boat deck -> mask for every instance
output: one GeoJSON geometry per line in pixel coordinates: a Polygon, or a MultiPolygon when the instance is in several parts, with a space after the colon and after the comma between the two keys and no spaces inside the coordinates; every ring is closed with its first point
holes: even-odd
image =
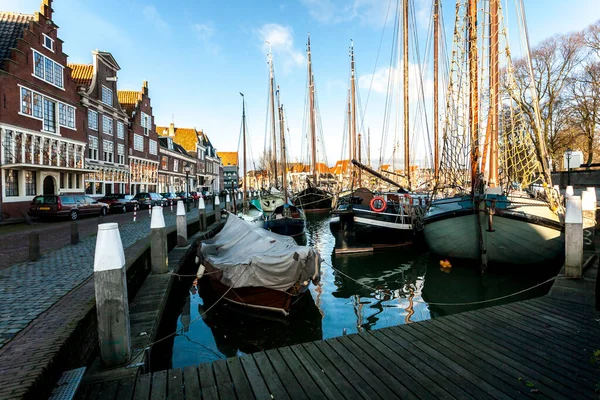
{"type": "Polygon", "coordinates": [[[475,399],[508,398],[583,398],[597,399],[600,388],[600,314],[596,309],[597,264],[586,270],[585,279],[573,280],[559,277],[549,294],[540,298],[482,309],[411,324],[286,347],[179,369],[173,369],[83,387],[79,394],[79,399],[253,399],[313,399],[322,398],[333,399],[448,398],[475,399]]]}

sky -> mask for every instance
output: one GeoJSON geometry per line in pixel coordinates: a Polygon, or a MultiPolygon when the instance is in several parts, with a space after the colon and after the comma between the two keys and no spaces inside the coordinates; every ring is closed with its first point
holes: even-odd
{"type": "MultiPolygon", "coordinates": [[[[379,157],[383,133],[387,78],[390,66],[396,0],[236,0],[220,1],[198,0],[102,0],[55,0],[53,4],[55,22],[71,63],[91,63],[93,49],[111,52],[121,67],[117,77],[119,90],[140,90],[143,79],[148,81],[156,124],[198,128],[204,130],[218,151],[237,151],[240,137],[242,106],[240,92],[245,94],[248,131],[250,140],[249,159],[257,160],[264,147],[267,130],[268,84],[269,75],[267,57],[270,41],[276,77],[285,111],[289,134],[287,145],[288,159],[296,161],[304,155],[302,136],[306,134],[305,112],[307,76],[306,41],[310,32],[313,67],[323,139],[329,166],[342,157],[349,80],[349,45],[353,39],[360,101],[362,127],[371,131],[371,160],[379,157]]],[[[553,35],[583,29],[600,18],[600,0],[580,0],[567,7],[565,0],[524,0],[530,38],[532,46],[553,35]]],[[[422,64],[431,65],[431,52],[425,55],[432,0],[412,0],[415,21],[410,27],[420,48],[422,64]]],[[[39,10],[41,0],[0,0],[0,10],[29,13],[39,10]]],[[[417,109],[420,86],[415,84],[420,64],[411,49],[410,70],[411,111],[417,109]]],[[[451,47],[455,0],[442,0],[445,40],[451,47]]],[[[514,15],[514,0],[502,0],[502,4],[508,11],[508,25],[511,39],[518,38],[514,15]]],[[[415,111],[410,123],[418,142],[425,147],[426,139],[421,134],[424,124],[414,120],[415,111]]],[[[423,80],[424,102],[431,103],[431,77],[425,76],[423,80]]],[[[388,160],[391,138],[385,147],[388,160]]],[[[400,120],[390,128],[403,126],[400,120]]]]}

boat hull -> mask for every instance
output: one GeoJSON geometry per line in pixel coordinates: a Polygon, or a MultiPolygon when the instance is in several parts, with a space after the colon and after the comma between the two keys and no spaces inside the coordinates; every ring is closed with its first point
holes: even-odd
{"type": "Polygon", "coordinates": [[[404,218],[396,214],[378,213],[362,209],[355,208],[351,211],[343,213],[337,213],[330,219],[330,228],[336,239],[339,238],[340,245],[343,247],[352,242],[363,245],[376,244],[397,244],[413,240],[414,236],[414,231],[408,217],[404,218]]]}
{"type": "Polygon", "coordinates": [[[275,233],[287,236],[297,236],[303,234],[305,227],[305,219],[299,218],[284,218],[266,221],[266,228],[271,231],[275,233]]]}
{"type": "MultiPolygon", "coordinates": [[[[490,231],[488,215],[481,210],[479,221],[473,208],[449,210],[426,216],[423,222],[424,238],[431,251],[443,257],[458,258],[477,260],[481,259],[480,234],[486,253],[487,262],[506,264],[539,264],[557,260],[564,256],[564,232],[557,217],[553,220],[548,214],[542,217],[536,214],[546,211],[539,207],[536,213],[535,207],[527,207],[531,213],[520,211],[516,209],[498,209],[492,217],[492,227],[490,231]]],[[[447,201],[446,205],[451,206],[447,201]]]]}
{"type": "Polygon", "coordinates": [[[306,212],[322,212],[331,210],[332,206],[332,194],[326,191],[316,188],[307,188],[296,195],[293,200],[294,205],[301,208],[306,212]]]}

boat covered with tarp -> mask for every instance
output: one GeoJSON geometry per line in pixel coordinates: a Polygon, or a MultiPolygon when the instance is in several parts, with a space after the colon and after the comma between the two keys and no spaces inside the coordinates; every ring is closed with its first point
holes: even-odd
{"type": "Polygon", "coordinates": [[[274,233],[254,226],[238,218],[229,217],[220,232],[213,237],[202,241],[198,249],[196,261],[200,265],[197,276],[209,279],[214,290],[225,299],[233,303],[264,310],[279,311],[286,315],[299,296],[306,292],[311,282],[315,284],[319,281],[321,270],[321,257],[315,249],[307,246],[298,246],[292,238],[274,233]]]}

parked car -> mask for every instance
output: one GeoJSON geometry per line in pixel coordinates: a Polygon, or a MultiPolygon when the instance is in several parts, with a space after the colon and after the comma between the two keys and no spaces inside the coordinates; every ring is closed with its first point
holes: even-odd
{"type": "Polygon", "coordinates": [[[175,204],[180,198],[174,193],[160,193],[160,194],[163,198],[167,200],[168,204],[168,205],[175,204]]]}
{"type": "Polygon", "coordinates": [[[199,192],[193,191],[191,192],[190,193],[190,194],[194,201],[199,200],[199,199],[202,195],[199,192]]]}
{"type": "Polygon", "coordinates": [[[213,196],[212,192],[208,191],[209,190],[204,190],[202,193],[203,197],[208,200],[212,200],[212,196],[213,196]]]}
{"type": "Polygon", "coordinates": [[[186,192],[178,192],[175,194],[185,202],[193,202],[194,199],[193,198],[190,193],[186,192]]]}
{"type": "Polygon", "coordinates": [[[163,206],[163,207],[168,205],[168,201],[161,196],[157,193],[142,192],[135,195],[134,199],[138,201],[140,208],[148,208],[152,206],[163,206]]]}
{"type": "Polygon", "coordinates": [[[72,220],[77,220],[80,216],[97,214],[102,216],[106,215],[109,209],[109,204],[94,199],[88,196],[77,194],[72,194],[68,195],[42,195],[34,197],[30,207],[29,214],[34,217],[44,218],[45,217],[68,217],[72,220]]]}
{"type": "Polygon", "coordinates": [[[133,198],[135,197],[131,195],[121,194],[110,194],[98,200],[109,205],[109,209],[111,212],[115,212],[119,211],[124,213],[132,210],[138,205],[138,201],[133,198]]]}

